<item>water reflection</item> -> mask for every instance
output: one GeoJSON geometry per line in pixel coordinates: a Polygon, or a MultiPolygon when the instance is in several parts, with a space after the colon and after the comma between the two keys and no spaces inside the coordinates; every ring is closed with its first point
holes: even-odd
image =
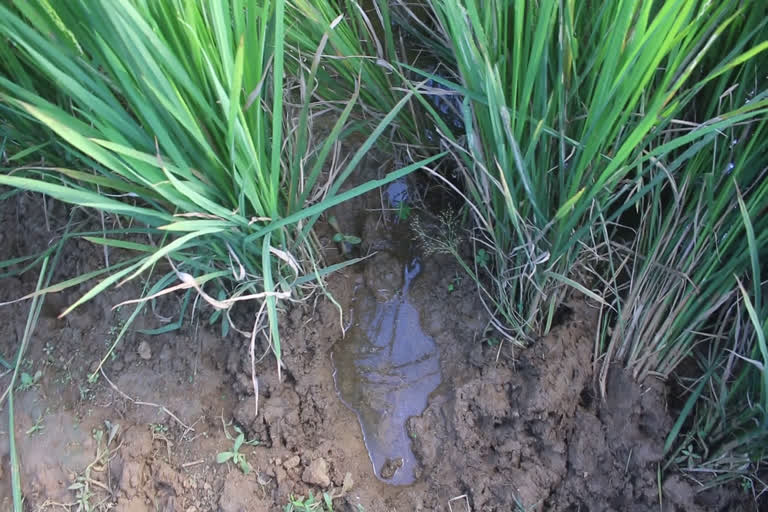
{"type": "Polygon", "coordinates": [[[408,299],[408,287],[420,271],[420,263],[415,259],[405,270],[404,288],[387,302],[377,304],[366,290],[358,301],[357,314],[360,321],[348,331],[346,337],[335,345],[332,354],[335,371],[334,376],[337,390],[345,404],[356,412],[362,428],[364,438],[376,475],[392,484],[401,485],[413,483],[416,461],[412,452],[405,426],[408,417],[420,415],[426,407],[429,394],[439,385],[441,379],[437,349],[434,340],[422,331],[417,310],[408,299]]]}

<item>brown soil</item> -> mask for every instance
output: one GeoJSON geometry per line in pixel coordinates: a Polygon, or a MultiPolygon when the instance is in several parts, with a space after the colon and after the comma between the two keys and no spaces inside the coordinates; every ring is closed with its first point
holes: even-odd
{"type": "MultiPolygon", "coordinates": [[[[339,310],[318,291],[281,313],[285,369],[281,383],[270,355],[256,365],[260,391],[258,417],[255,413],[248,340],[234,331],[224,339],[207,325],[210,312],[199,305],[179,331],[157,336],[142,335],[137,329],[158,327],[179,305],[173,298],[144,313],[104,366],[104,375],[91,384],[86,377],[106,351],[128,311],[111,311],[114,304],[141,294],[137,285],[109,291],[60,321],[56,314],[86,290],[86,286],[49,297],[24,359],[23,372],[43,375],[31,389],[15,392],[15,431],[26,510],[78,510],[78,491],[68,488],[88,474],[92,510],[139,511],[232,511],[282,510],[292,496],[329,492],[335,511],[516,510],[595,511],[661,511],[748,510],[756,506],[726,492],[703,495],[678,474],[663,481],[661,506],[657,478],[663,440],[671,424],[662,384],[640,387],[618,370],[612,371],[607,402],[594,395],[591,357],[596,314],[583,300],[572,298],[568,315],[545,337],[526,350],[488,343],[482,334],[487,323],[471,283],[466,279],[449,287],[458,268],[448,256],[427,257],[410,293],[412,302],[419,305],[423,330],[439,344],[442,380],[423,415],[409,420],[408,431],[420,467],[415,485],[389,486],[374,475],[357,419],[336,395],[329,354],[341,335],[339,310]],[[232,436],[235,424],[261,443],[240,448],[253,470],[245,475],[232,463],[217,464],[217,454],[233,447],[221,421],[232,436]]],[[[18,195],[0,206],[0,260],[40,251],[59,232],[69,212],[63,206],[31,195],[18,195]]],[[[372,249],[387,250],[392,230],[377,208],[377,194],[337,210],[345,232],[362,234],[372,249]],[[367,212],[358,217],[341,217],[344,211],[367,212]]],[[[103,266],[104,252],[79,239],[68,244],[54,282],[103,266]]],[[[0,306],[0,355],[12,361],[23,333],[29,303],[0,306]]],[[[330,276],[328,289],[345,310],[365,277],[366,263],[330,276]]],[[[0,416],[0,510],[11,510],[7,403],[0,416]]],[[[33,290],[37,276],[30,274],[0,281],[0,302],[33,290]]],[[[235,316],[244,329],[254,311],[241,311],[235,316]]],[[[78,222],[101,222],[75,211],[78,222]]],[[[266,349],[265,341],[256,342],[257,359],[266,349]]],[[[330,259],[338,258],[326,232],[330,259]]],[[[0,379],[3,390],[11,377],[6,373],[0,379]]]]}

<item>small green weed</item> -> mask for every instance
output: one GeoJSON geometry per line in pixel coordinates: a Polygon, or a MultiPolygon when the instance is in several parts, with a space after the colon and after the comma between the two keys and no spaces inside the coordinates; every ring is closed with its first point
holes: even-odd
{"type": "Polygon", "coordinates": [[[409,205],[404,202],[400,202],[397,209],[397,216],[400,221],[407,221],[411,214],[412,209],[409,205]]]}
{"type": "Polygon", "coordinates": [[[232,437],[228,432],[227,427],[222,418],[222,422],[227,439],[233,441],[233,448],[229,451],[223,451],[217,454],[216,460],[218,464],[223,464],[231,460],[244,474],[248,474],[252,469],[250,465],[247,461],[245,455],[238,450],[244,445],[253,446],[257,446],[261,443],[256,439],[245,441],[245,435],[237,425],[233,426],[238,436],[232,437]]]}
{"type": "Polygon", "coordinates": [[[41,370],[39,370],[32,375],[27,372],[21,372],[20,377],[20,383],[15,390],[19,391],[26,391],[31,389],[35,387],[39,382],[43,375],[41,370]]]}
{"type": "MultiPolygon", "coordinates": [[[[295,497],[292,494],[289,498],[289,503],[284,508],[284,512],[317,512],[322,511],[333,512],[332,499],[331,495],[325,492],[322,495],[322,502],[319,495],[316,498],[310,490],[309,495],[305,500],[303,496],[295,497]]],[[[362,510],[360,507],[358,510],[362,510]]]]}
{"type": "Polygon", "coordinates": [[[746,493],[751,493],[753,489],[753,484],[754,486],[752,479],[746,476],[743,476],[740,485],[742,490],[746,493]]]}
{"type": "Polygon", "coordinates": [[[43,421],[49,412],[51,412],[47,408],[46,411],[40,415],[32,426],[25,432],[27,436],[31,436],[37,434],[42,434],[45,427],[43,421]]]}
{"type": "Polygon", "coordinates": [[[168,426],[164,424],[156,424],[152,423],[151,425],[150,423],[150,429],[153,434],[167,434],[168,432],[168,426]]]}
{"type": "Polygon", "coordinates": [[[97,445],[97,452],[96,457],[85,469],[82,474],[77,476],[74,483],[67,488],[75,493],[75,512],[89,512],[99,509],[100,504],[104,503],[109,500],[109,496],[93,504],[93,500],[99,487],[104,488],[103,484],[91,477],[91,473],[97,467],[102,466],[109,461],[114,452],[110,449],[110,445],[115,441],[120,430],[120,425],[105,421],[105,429],[94,429],[92,433],[97,445]]]}
{"type": "Polygon", "coordinates": [[[447,286],[447,289],[449,293],[451,293],[455,291],[461,284],[464,277],[457,272],[447,286]]]}
{"type": "Polygon", "coordinates": [[[489,265],[491,258],[490,254],[486,250],[481,248],[477,252],[475,255],[476,263],[481,267],[486,267],[489,265]]]}
{"type": "Polygon", "coordinates": [[[687,462],[687,467],[692,468],[698,465],[699,460],[700,461],[701,457],[695,450],[692,443],[690,443],[680,452],[685,458],[687,462]]]}
{"type": "Polygon", "coordinates": [[[357,245],[361,243],[361,238],[353,235],[347,235],[340,233],[336,233],[333,238],[333,241],[337,243],[345,243],[353,245],[357,245]]]}
{"type": "Polygon", "coordinates": [[[54,354],[55,348],[49,341],[44,345],[43,351],[46,356],[46,360],[45,364],[50,365],[54,363],[55,359],[54,354]]]}
{"type": "Polygon", "coordinates": [[[346,254],[350,252],[350,246],[359,244],[363,241],[359,237],[343,233],[335,216],[331,216],[328,218],[328,222],[336,234],[332,237],[334,242],[340,245],[343,253],[346,254]]]}
{"type": "Polygon", "coordinates": [[[78,388],[80,397],[80,400],[84,402],[89,400],[93,398],[93,394],[90,389],[89,387],[85,386],[82,384],[78,384],[78,388]]]}
{"type": "MultiPolygon", "coordinates": [[[[120,334],[126,323],[124,319],[119,319],[117,322],[109,327],[106,335],[104,341],[105,346],[108,348],[112,346],[120,334]]],[[[118,316],[120,312],[120,307],[116,308],[114,313],[118,316]]]]}

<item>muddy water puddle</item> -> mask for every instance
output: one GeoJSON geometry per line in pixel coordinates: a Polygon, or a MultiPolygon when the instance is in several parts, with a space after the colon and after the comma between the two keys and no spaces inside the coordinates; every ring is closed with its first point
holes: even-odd
{"type": "MultiPolygon", "coordinates": [[[[343,402],[356,413],[376,476],[390,484],[407,485],[415,480],[417,466],[406,427],[408,417],[421,415],[426,408],[429,395],[441,382],[438,350],[434,340],[422,331],[418,310],[408,298],[408,291],[413,279],[420,273],[421,265],[418,259],[414,259],[402,267],[402,288],[391,293],[387,299],[382,301],[382,290],[360,287],[355,300],[354,316],[356,320],[343,339],[335,344],[332,353],[336,388],[343,402]]],[[[379,269],[382,275],[386,275],[386,269],[379,269]]]]}

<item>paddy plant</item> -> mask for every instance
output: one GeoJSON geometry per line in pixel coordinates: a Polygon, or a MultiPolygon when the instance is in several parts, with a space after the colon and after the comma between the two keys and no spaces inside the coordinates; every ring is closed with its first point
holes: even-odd
{"type": "Polygon", "coordinates": [[[134,316],[148,301],[172,292],[195,293],[213,308],[227,312],[237,301],[256,301],[251,340],[264,331],[280,367],[281,349],[277,319],[279,301],[298,299],[301,288],[328,272],[322,267],[313,225],[326,209],[404,175],[437,158],[411,163],[381,179],[341,192],[342,185],[408,101],[411,93],[403,92],[389,113],[379,118],[352,155],[338,169],[328,172],[329,155],[349,126],[351,112],[359,97],[359,86],[339,106],[324,140],[314,140],[310,127],[317,106],[312,91],[318,79],[326,42],[318,40],[309,60],[287,78],[286,1],[247,2],[236,0],[208,2],[123,0],[56,2],[33,0],[0,5],[0,33],[6,42],[0,51],[0,102],[11,123],[5,125],[10,154],[0,184],[41,193],[78,206],[96,209],[107,216],[102,230],[84,235],[90,241],[132,255],[106,267],[55,286],[57,290],[89,280],[97,282],[83,296],[63,312],[62,316],[110,287],[141,277],[146,283],[143,297],[137,297],[134,316]],[[46,158],[31,165],[12,166],[29,142],[24,130],[44,134],[46,158]]]}
{"type": "Polygon", "coordinates": [[[463,191],[474,219],[473,252],[490,255],[490,272],[482,274],[480,265],[474,265],[484,302],[493,314],[495,327],[510,339],[524,344],[547,330],[567,291],[575,288],[594,303],[607,306],[593,267],[584,264],[597,248],[609,242],[611,227],[626,218],[623,213],[640,207],[642,199],[659,188],[661,179],[654,171],[685,154],[690,148],[766,113],[763,95],[746,104],[730,104],[689,126],[684,118],[690,111],[711,104],[732,85],[722,78],[747,61],[755,63],[766,48],[763,18],[750,16],[750,3],[724,3],[683,0],[596,3],[553,0],[508,2],[461,0],[435,0],[427,3],[436,20],[432,31],[422,31],[423,43],[452,50],[448,66],[456,72],[455,82],[422,70],[423,76],[441,83],[461,98],[463,124],[461,134],[436,114],[434,121],[463,178],[463,191]]]}

